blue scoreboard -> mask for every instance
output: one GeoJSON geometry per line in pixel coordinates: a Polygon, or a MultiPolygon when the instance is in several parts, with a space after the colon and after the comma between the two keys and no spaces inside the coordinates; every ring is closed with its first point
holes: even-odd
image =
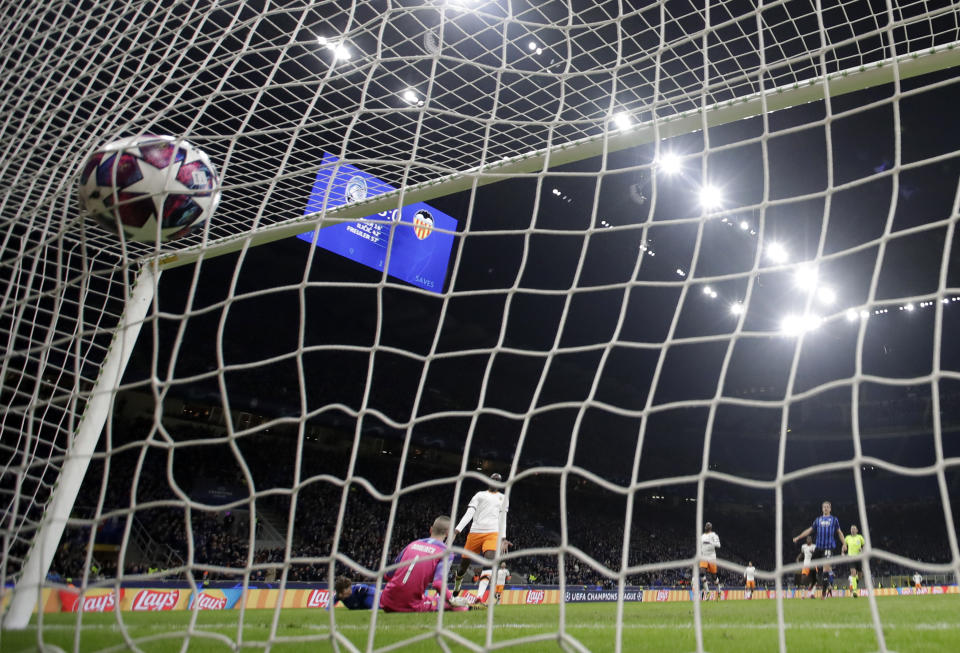
{"type": "MultiPolygon", "coordinates": [[[[443,292],[454,236],[452,232],[457,228],[457,220],[421,201],[410,205],[366,217],[354,222],[345,222],[321,228],[316,234],[312,231],[296,237],[377,270],[383,270],[386,264],[389,275],[424,289],[439,293],[443,292]]],[[[322,165],[316,176],[304,214],[312,214],[323,210],[325,200],[328,209],[394,190],[392,186],[352,165],[339,163],[339,158],[325,152],[322,165]]]]}

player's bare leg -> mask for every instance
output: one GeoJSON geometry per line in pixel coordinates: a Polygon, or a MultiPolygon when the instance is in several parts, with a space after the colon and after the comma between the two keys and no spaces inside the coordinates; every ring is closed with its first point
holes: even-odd
{"type": "MultiPolygon", "coordinates": [[[[485,567],[481,573],[477,593],[477,602],[487,604],[489,597],[489,588],[492,576],[492,565],[488,567],[485,567]]],[[[484,558],[491,561],[495,558],[495,551],[484,551],[484,558]]]]}

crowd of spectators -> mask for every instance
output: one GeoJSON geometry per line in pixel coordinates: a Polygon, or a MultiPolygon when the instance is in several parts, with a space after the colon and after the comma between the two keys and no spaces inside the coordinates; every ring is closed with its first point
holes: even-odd
{"type": "MultiPolygon", "coordinates": [[[[174,554],[179,561],[132,559],[122,562],[124,573],[162,572],[165,567],[182,567],[202,579],[241,579],[246,573],[249,581],[325,581],[330,574],[330,557],[336,555],[335,573],[347,573],[359,579],[373,579],[409,541],[424,536],[435,515],[449,513],[457,484],[453,480],[413,491],[403,490],[431,480],[456,476],[410,458],[401,471],[394,455],[368,456],[353,461],[355,475],[366,482],[342,482],[350,462],[349,450],[305,450],[296,482],[293,451],[296,440],[283,433],[234,442],[181,447],[133,447],[113,453],[105,487],[102,461],[95,461],[76,502],[87,518],[96,512],[97,543],[122,537],[128,517],[139,523],[157,546],[174,554]],[[259,523],[250,528],[250,514],[257,513],[285,535],[290,512],[295,516],[289,546],[266,543],[259,523]]],[[[662,567],[627,573],[626,583],[648,587],[680,587],[689,584],[697,550],[696,504],[674,494],[635,503],[624,557],[624,503],[620,495],[612,499],[590,483],[577,483],[567,492],[566,519],[561,520],[557,476],[546,475],[541,479],[526,478],[512,486],[508,529],[514,557],[508,562],[514,583],[598,586],[615,583],[625,560],[627,567],[666,564],[662,567]]],[[[943,511],[937,501],[870,505],[868,513],[884,517],[871,522],[872,545],[920,562],[935,563],[950,561],[943,511]]],[[[776,568],[774,508],[721,503],[710,506],[708,516],[721,537],[721,560],[742,566],[751,560],[760,571],[776,568]]],[[[82,573],[91,539],[89,528],[72,528],[66,532],[54,564],[54,572],[65,578],[82,573]]],[[[782,563],[793,563],[798,550],[789,537],[807,526],[820,509],[813,499],[807,505],[784,507],[782,563]]],[[[457,512],[462,514],[472,493],[483,487],[477,478],[462,480],[457,512]]],[[[910,574],[914,569],[875,559],[870,565],[875,574],[910,574]]],[[[99,575],[117,574],[117,559],[98,553],[93,562],[99,575]]],[[[833,496],[835,512],[847,521],[858,512],[853,504],[833,496]]],[[[743,583],[741,574],[721,567],[721,581],[730,587],[743,583]]],[[[195,439],[211,434],[200,431],[189,435],[195,439]]],[[[183,577],[183,570],[167,575],[183,577]]]]}

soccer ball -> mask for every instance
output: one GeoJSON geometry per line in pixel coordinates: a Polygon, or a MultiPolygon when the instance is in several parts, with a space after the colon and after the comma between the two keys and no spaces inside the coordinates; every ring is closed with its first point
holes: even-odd
{"type": "Polygon", "coordinates": [[[186,141],[169,136],[144,135],[117,140],[98,147],[87,159],[80,175],[78,192],[81,209],[104,228],[114,233],[121,229],[127,239],[142,242],[167,242],[187,235],[201,228],[214,212],[219,201],[219,183],[216,171],[208,156],[200,149],[186,141]]]}

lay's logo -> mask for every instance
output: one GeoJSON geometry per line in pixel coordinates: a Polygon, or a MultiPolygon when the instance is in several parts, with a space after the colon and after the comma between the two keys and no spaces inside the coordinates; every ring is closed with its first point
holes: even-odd
{"type": "Polygon", "coordinates": [[[330,592],[326,589],[315,589],[310,592],[307,603],[307,607],[316,608],[328,608],[330,601],[330,592]]]}
{"type": "Polygon", "coordinates": [[[545,590],[528,590],[525,601],[526,604],[542,604],[545,599],[545,590]]]}
{"type": "MultiPolygon", "coordinates": [[[[59,590],[62,612],[75,612],[79,610],[86,612],[106,612],[115,611],[117,604],[117,595],[111,590],[94,590],[82,596],[77,590],[59,590]]],[[[119,589],[119,599],[123,598],[124,589],[119,589]]]]}
{"type": "Polygon", "coordinates": [[[107,612],[114,611],[116,604],[115,596],[111,593],[106,595],[84,597],[83,602],[83,612],[107,612]]]}
{"type": "Polygon", "coordinates": [[[660,602],[669,601],[669,590],[658,590],[656,597],[656,601],[660,602]]]}
{"type": "Polygon", "coordinates": [[[136,596],[131,607],[132,611],[164,611],[171,610],[176,606],[179,599],[179,590],[173,590],[167,591],[146,589],[140,591],[136,596]]]}
{"type": "Polygon", "coordinates": [[[227,602],[226,597],[218,597],[210,595],[205,592],[201,592],[196,599],[196,607],[200,610],[221,610],[225,609],[227,602]]]}

